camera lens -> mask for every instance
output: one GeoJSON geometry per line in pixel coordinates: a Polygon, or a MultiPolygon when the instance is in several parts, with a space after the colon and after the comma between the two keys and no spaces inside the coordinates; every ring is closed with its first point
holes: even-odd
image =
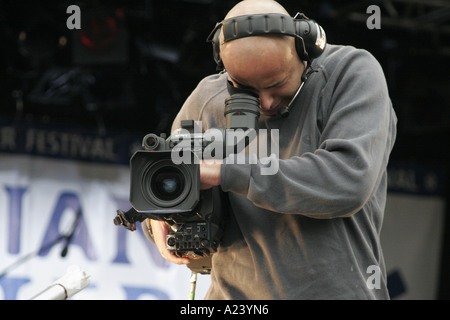
{"type": "Polygon", "coordinates": [[[257,129],[258,121],[260,114],[259,106],[260,102],[258,98],[252,95],[248,94],[240,93],[236,93],[227,98],[225,102],[225,108],[224,115],[226,119],[226,127],[229,129],[241,129],[245,130],[250,129],[257,129]]]}
{"type": "Polygon", "coordinates": [[[180,196],[184,188],[184,181],[182,173],[178,169],[174,167],[163,167],[156,171],[152,177],[151,183],[151,187],[154,192],[155,196],[162,200],[166,201],[170,201],[175,199],[180,196]]]}
{"type": "Polygon", "coordinates": [[[192,181],[191,173],[185,165],[176,165],[169,159],[161,159],[161,160],[147,164],[142,172],[141,189],[142,194],[145,199],[154,206],[165,208],[172,208],[183,202],[190,193],[192,181]]]}

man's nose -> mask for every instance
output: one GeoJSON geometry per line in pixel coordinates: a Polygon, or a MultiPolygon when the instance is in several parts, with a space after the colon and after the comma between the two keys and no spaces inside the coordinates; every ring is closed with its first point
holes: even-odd
{"type": "Polygon", "coordinates": [[[270,110],[271,107],[274,101],[274,98],[270,95],[259,92],[259,94],[260,106],[262,110],[266,110],[266,111],[270,110]]]}

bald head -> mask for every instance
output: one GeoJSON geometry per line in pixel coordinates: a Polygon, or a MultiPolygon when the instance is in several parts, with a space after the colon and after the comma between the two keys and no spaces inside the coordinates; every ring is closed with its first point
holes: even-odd
{"type": "Polygon", "coordinates": [[[289,14],[278,2],[271,0],[244,0],[235,5],[228,13],[225,18],[226,19],[242,15],[260,14],[273,13],[277,13],[284,14],[289,16],[289,14]]]}

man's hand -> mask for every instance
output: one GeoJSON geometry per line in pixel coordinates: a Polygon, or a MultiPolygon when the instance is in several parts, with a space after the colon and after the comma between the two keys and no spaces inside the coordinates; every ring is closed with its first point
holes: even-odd
{"type": "MultiPolygon", "coordinates": [[[[153,235],[153,239],[159,251],[164,258],[168,261],[177,264],[187,264],[191,262],[191,259],[183,257],[179,257],[171,253],[166,247],[166,237],[169,233],[169,226],[163,221],[155,220],[151,219],[150,223],[153,235]]],[[[200,174],[201,188],[202,190],[211,188],[211,187],[219,185],[220,183],[221,168],[222,160],[214,160],[210,159],[208,160],[202,160],[200,164],[200,174]]]]}
{"type": "Polygon", "coordinates": [[[187,264],[192,261],[188,258],[182,258],[170,253],[170,252],[166,247],[166,237],[169,232],[169,228],[167,224],[163,221],[153,220],[153,219],[149,221],[152,229],[153,238],[158,249],[162,256],[168,261],[177,264],[187,264]]]}
{"type": "Polygon", "coordinates": [[[201,160],[200,165],[200,175],[201,189],[204,190],[219,185],[221,181],[221,168],[222,160],[207,159],[201,160]]]}

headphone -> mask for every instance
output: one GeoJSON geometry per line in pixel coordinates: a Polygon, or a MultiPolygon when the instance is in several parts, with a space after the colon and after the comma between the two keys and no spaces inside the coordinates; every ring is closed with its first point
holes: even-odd
{"type": "Polygon", "coordinates": [[[220,57],[220,45],[219,36],[223,28],[224,42],[226,42],[245,37],[263,35],[282,35],[294,37],[297,54],[302,61],[306,61],[310,65],[311,61],[321,55],[325,48],[326,44],[326,36],[323,28],[314,21],[309,19],[302,13],[298,13],[293,17],[281,14],[273,13],[268,14],[261,14],[237,16],[217,23],[215,27],[207,38],[207,42],[211,42],[213,47],[213,57],[217,65],[218,70],[224,69],[223,63],[220,57]]]}

